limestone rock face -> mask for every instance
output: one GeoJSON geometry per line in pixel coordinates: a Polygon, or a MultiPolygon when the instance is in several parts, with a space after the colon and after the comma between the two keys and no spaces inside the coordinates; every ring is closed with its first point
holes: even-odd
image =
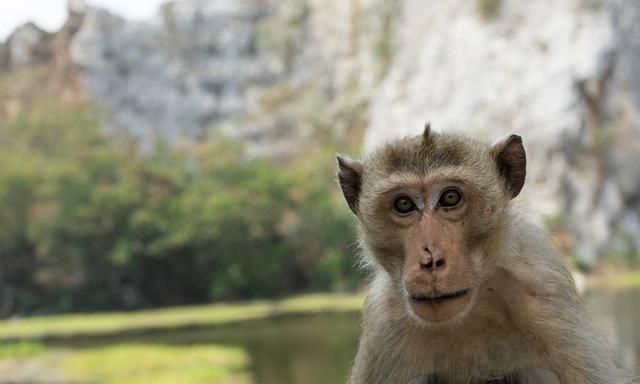
{"type": "MultiPolygon", "coordinates": [[[[640,79],[640,6],[636,0],[568,0],[564,1],[458,0],[425,2],[420,0],[183,0],[166,3],[150,21],[129,21],[100,9],[86,6],[83,0],[69,0],[69,22],[56,34],[47,34],[27,24],[0,46],[0,73],[39,63],[51,66],[47,93],[73,101],[86,97],[103,109],[108,131],[135,138],[148,148],[158,136],[174,142],[226,135],[244,142],[250,155],[292,159],[315,142],[328,141],[354,145],[364,133],[365,151],[390,138],[420,131],[427,119],[436,131],[461,131],[492,142],[513,131],[523,135],[529,159],[528,178],[523,194],[535,214],[564,236],[566,248],[588,263],[608,251],[620,254],[640,250],[640,79]]],[[[19,103],[0,94],[0,116],[13,113],[19,103]]],[[[42,85],[32,87],[42,94],[42,85]]]]}
{"type": "Polygon", "coordinates": [[[282,66],[256,48],[255,21],[266,16],[265,8],[243,2],[228,1],[216,2],[190,1],[166,4],[157,18],[148,22],[129,22],[100,9],[90,9],[87,13],[81,29],[74,40],[72,51],[73,59],[82,69],[91,93],[109,112],[111,127],[148,141],[158,134],[173,140],[183,136],[197,138],[207,124],[239,114],[243,107],[243,96],[250,85],[261,82],[273,82],[274,76],[282,71],[282,66]]]}
{"type": "Polygon", "coordinates": [[[517,132],[524,137],[529,159],[528,179],[524,192],[535,212],[541,213],[554,223],[570,228],[576,253],[584,261],[590,262],[604,251],[625,252],[640,248],[640,130],[640,5],[634,1],[598,1],[584,0],[520,2],[516,0],[431,2],[428,7],[420,0],[406,0],[399,18],[394,43],[396,48],[391,71],[372,100],[365,146],[368,150],[391,137],[418,132],[426,120],[430,120],[435,130],[466,132],[484,140],[494,141],[510,132],[517,132]],[[483,10],[482,5],[493,4],[493,9],[483,10]]]}
{"type": "Polygon", "coordinates": [[[338,92],[350,87],[358,92],[373,85],[372,49],[364,45],[371,30],[380,30],[375,24],[379,14],[375,7],[385,8],[381,1],[366,1],[359,4],[341,1],[297,0],[275,1],[249,0],[188,0],[166,3],[154,19],[147,22],[127,21],[100,9],[89,8],[72,45],[73,60],[80,68],[92,97],[108,110],[110,129],[136,137],[147,143],[160,136],[173,141],[181,138],[198,139],[210,133],[212,127],[247,142],[255,154],[287,152],[309,139],[315,129],[300,114],[308,116],[312,109],[332,106],[338,92]]]}

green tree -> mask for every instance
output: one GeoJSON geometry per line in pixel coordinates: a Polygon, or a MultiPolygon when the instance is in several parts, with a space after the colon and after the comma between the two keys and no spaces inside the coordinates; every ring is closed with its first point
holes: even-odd
{"type": "Polygon", "coordinates": [[[211,300],[277,296],[307,290],[342,289],[355,286],[358,276],[353,270],[352,223],[333,183],[333,155],[329,149],[318,152],[319,157],[302,159],[289,168],[264,160],[248,158],[240,145],[219,138],[210,142],[172,147],[159,142],[149,151],[141,151],[132,143],[107,137],[100,132],[97,115],[87,109],[71,109],[53,105],[36,109],[0,124],[0,272],[1,314],[145,307],[202,302],[211,300]]]}

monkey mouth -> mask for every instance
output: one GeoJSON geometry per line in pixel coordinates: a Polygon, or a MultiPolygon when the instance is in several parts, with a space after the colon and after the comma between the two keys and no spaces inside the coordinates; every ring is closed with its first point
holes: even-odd
{"type": "Polygon", "coordinates": [[[458,299],[463,297],[469,293],[469,289],[465,289],[457,291],[444,293],[424,294],[411,294],[410,296],[411,300],[424,303],[431,304],[437,304],[445,301],[458,299]]]}

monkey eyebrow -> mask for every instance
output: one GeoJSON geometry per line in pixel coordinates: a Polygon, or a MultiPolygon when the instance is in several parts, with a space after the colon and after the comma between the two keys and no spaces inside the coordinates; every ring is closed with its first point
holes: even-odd
{"type": "Polygon", "coordinates": [[[397,185],[384,189],[379,193],[384,194],[392,194],[400,191],[412,189],[417,190],[422,189],[412,184],[401,185],[397,185]]]}
{"type": "Polygon", "coordinates": [[[460,177],[442,177],[438,177],[424,178],[408,180],[406,178],[402,180],[395,180],[391,179],[386,181],[387,187],[382,186],[379,192],[381,194],[389,194],[403,190],[416,190],[423,191],[425,185],[434,184],[442,184],[465,185],[464,179],[460,177]]]}
{"type": "Polygon", "coordinates": [[[423,178],[418,175],[412,174],[401,174],[399,175],[392,175],[385,179],[379,187],[378,193],[383,194],[387,194],[395,192],[402,190],[422,190],[423,188],[424,182],[423,178]]]}

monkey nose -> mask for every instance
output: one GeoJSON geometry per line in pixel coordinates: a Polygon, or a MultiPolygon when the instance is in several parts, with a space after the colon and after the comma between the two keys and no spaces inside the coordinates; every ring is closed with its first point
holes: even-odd
{"type": "Polygon", "coordinates": [[[428,247],[424,247],[425,254],[424,255],[420,262],[422,269],[432,270],[439,269],[443,268],[446,264],[444,257],[438,253],[433,253],[428,247]]]}

